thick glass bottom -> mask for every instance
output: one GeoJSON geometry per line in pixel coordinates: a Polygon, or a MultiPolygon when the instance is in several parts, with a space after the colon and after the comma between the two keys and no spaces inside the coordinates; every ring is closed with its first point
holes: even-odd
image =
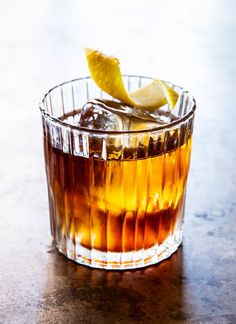
{"type": "Polygon", "coordinates": [[[67,257],[72,260],[80,264],[95,268],[119,270],[140,268],[155,264],[160,262],[170,257],[178,248],[182,241],[182,231],[169,237],[160,245],[156,245],[146,250],[142,249],[138,251],[128,252],[104,252],[93,249],[91,250],[82,246],[79,244],[74,245],[71,241],[68,241],[66,245],[57,245],[58,250],[67,257]]]}

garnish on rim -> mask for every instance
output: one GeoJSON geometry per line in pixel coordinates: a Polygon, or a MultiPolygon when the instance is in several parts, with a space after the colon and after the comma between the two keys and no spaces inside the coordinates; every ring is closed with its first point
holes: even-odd
{"type": "Polygon", "coordinates": [[[125,87],[122,78],[119,65],[119,59],[109,56],[108,56],[97,50],[86,48],[86,56],[91,76],[100,89],[122,102],[134,107],[143,108],[150,110],[154,110],[168,103],[171,108],[174,107],[178,99],[178,94],[162,80],[155,79],[147,85],[144,86],[132,92],[128,92],[125,87]]]}

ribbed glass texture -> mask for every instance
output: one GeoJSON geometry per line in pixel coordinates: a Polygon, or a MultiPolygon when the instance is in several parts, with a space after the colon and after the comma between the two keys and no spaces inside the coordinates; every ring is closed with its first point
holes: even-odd
{"type": "MultiPolygon", "coordinates": [[[[168,125],[142,131],[111,132],[87,129],[78,126],[76,113],[89,99],[109,97],[98,89],[90,78],[82,78],[64,83],[50,90],[45,96],[40,104],[43,126],[45,161],[48,189],[51,230],[52,235],[60,252],[76,262],[93,267],[109,269],[118,269],[137,268],[156,263],[169,257],[181,245],[187,179],[189,170],[195,102],[192,96],[181,88],[170,84],[180,95],[180,99],[173,112],[177,119],[168,125]]],[[[138,76],[123,76],[127,88],[131,90],[147,84],[151,79],[138,76]]]]}

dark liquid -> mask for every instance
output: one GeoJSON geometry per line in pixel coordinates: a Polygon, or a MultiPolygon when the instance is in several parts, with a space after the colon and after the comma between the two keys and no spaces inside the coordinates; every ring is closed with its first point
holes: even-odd
{"type": "Polygon", "coordinates": [[[142,158],[142,150],[137,155],[137,159],[104,160],[94,157],[86,158],[63,152],[62,150],[55,148],[45,139],[46,166],[49,188],[49,198],[52,233],[57,242],[68,240],[81,245],[89,249],[93,248],[102,251],[120,252],[137,251],[141,249],[147,249],[157,244],[161,244],[181,226],[184,203],[185,188],[188,173],[191,147],[191,135],[185,142],[166,153],[142,158]]]}

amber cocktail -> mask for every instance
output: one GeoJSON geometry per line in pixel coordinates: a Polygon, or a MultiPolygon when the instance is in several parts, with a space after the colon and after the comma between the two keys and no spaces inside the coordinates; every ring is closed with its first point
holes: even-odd
{"type": "MultiPolygon", "coordinates": [[[[68,82],[54,88],[46,94],[41,104],[44,133],[44,147],[49,198],[51,229],[52,235],[60,252],[79,263],[99,268],[114,269],[136,268],[156,263],[170,256],[181,243],[187,179],[189,170],[195,102],[192,96],[179,87],[171,85],[179,95],[179,100],[172,112],[167,106],[159,109],[152,117],[123,115],[119,110],[109,109],[109,101],[104,100],[105,94],[96,88],[89,77],[68,82]],[[125,125],[122,130],[113,129],[106,126],[112,121],[125,125]],[[87,110],[81,110],[85,103],[94,98],[102,98],[102,101],[90,101],[87,110]]],[[[123,78],[129,87],[145,84],[150,79],[137,76],[127,76],[123,78]]]]}

